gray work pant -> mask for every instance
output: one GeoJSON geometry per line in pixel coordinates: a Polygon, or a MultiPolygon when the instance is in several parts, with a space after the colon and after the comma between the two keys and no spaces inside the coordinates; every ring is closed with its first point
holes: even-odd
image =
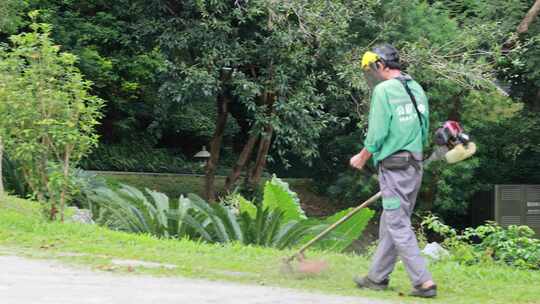
{"type": "Polygon", "coordinates": [[[379,166],[379,182],[383,200],[383,212],[380,219],[379,236],[379,242],[368,277],[375,282],[381,282],[389,278],[399,257],[403,263],[414,287],[432,279],[431,273],[427,270],[425,258],[421,256],[416,237],[411,225],[411,218],[420,186],[423,172],[421,162],[421,156],[415,155],[415,159],[406,169],[390,170],[379,166]]]}

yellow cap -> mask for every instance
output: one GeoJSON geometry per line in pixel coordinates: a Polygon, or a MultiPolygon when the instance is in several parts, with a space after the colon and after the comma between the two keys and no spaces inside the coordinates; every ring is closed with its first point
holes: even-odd
{"type": "Polygon", "coordinates": [[[374,63],[380,59],[380,58],[376,53],[369,51],[368,51],[363,55],[362,59],[361,64],[362,69],[366,69],[373,63],[374,63]]]}

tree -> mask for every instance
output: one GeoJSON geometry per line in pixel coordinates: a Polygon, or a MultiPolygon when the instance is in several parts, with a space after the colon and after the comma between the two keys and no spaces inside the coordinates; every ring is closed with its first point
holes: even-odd
{"type": "MultiPolygon", "coordinates": [[[[440,0],[431,5],[425,1],[385,1],[374,7],[375,22],[365,22],[362,18],[353,23],[355,31],[368,34],[356,36],[354,45],[362,46],[361,50],[379,42],[391,42],[400,50],[406,69],[426,90],[429,98],[432,131],[448,119],[460,120],[483,152],[489,142],[482,136],[475,137],[490,126],[517,118],[523,105],[517,100],[512,100],[496,85],[499,74],[498,65],[505,58],[500,50],[502,41],[506,39],[508,32],[502,30],[499,22],[489,20],[462,22],[462,17],[450,14],[448,7],[461,2],[476,4],[480,1],[448,1],[448,6],[443,6],[440,0]]],[[[359,101],[355,112],[340,109],[338,102],[332,108],[341,118],[349,118],[353,123],[326,129],[320,143],[321,157],[316,159],[310,176],[315,177],[323,194],[330,195],[342,206],[350,206],[378,191],[371,175],[376,172],[375,168],[368,168],[367,172],[355,172],[348,168],[348,158],[361,149],[363,134],[366,126],[367,108],[362,100],[363,94],[353,95],[359,101]]],[[[419,201],[419,207],[453,216],[465,214],[473,194],[484,186],[474,176],[489,158],[480,161],[478,157],[458,166],[432,166],[426,172],[425,181],[419,201]]],[[[520,16],[522,12],[517,10],[513,15],[520,16]]],[[[432,148],[426,147],[426,157],[432,148]]],[[[489,9],[483,8],[478,11],[484,13],[489,9]]],[[[504,28],[515,29],[515,24],[504,28]]],[[[358,75],[358,70],[350,70],[358,75]]],[[[497,12],[503,15],[509,12],[497,12]]],[[[349,79],[355,74],[348,74],[349,79]]]]}
{"type": "Polygon", "coordinates": [[[23,9],[27,6],[27,1],[23,0],[2,0],[0,3],[0,33],[12,33],[16,31],[22,24],[22,13],[23,9]]]}
{"type": "MultiPolygon", "coordinates": [[[[6,151],[12,159],[20,163],[26,181],[40,201],[50,201],[50,219],[55,219],[58,212],[62,221],[65,203],[69,194],[69,170],[97,144],[98,137],[95,133],[103,101],[96,97],[88,94],[91,83],[85,80],[75,65],[77,59],[74,55],[60,51],[60,46],[54,45],[50,37],[50,26],[33,22],[31,26],[32,32],[11,36],[12,47],[8,49],[0,49],[0,75],[1,101],[0,122],[3,132],[6,151]]],[[[37,13],[33,12],[29,15],[35,20],[37,13]]]]}
{"type": "Polygon", "coordinates": [[[0,136],[0,195],[1,197],[4,193],[4,189],[3,172],[2,164],[3,162],[3,152],[4,148],[3,143],[2,136],[0,136]]]}
{"type": "MultiPolygon", "coordinates": [[[[214,177],[222,146],[223,130],[230,113],[239,121],[239,126],[246,126],[244,144],[237,162],[227,181],[227,188],[232,187],[244,169],[253,163],[246,176],[250,184],[258,184],[272,146],[281,158],[289,151],[306,158],[311,158],[317,153],[316,140],[322,131],[335,118],[323,109],[326,98],[335,87],[347,87],[352,81],[340,79],[338,69],[345,66],[348,37],[349,22],[354,11],[369,11],[371,1],[358,1],[354,4],[344,1],[235,1],[226,2],[204,1],[155,1],[151,2],[149,11],[158,13],[151,18],[152,25],[161,24],[155,31],[161,44],[160,48],[167,56],[169,63],[169,79],[164,86],[171,99],[177,102],[179,106],[213,97],[218,111],[215,130],[210,147],[211,157],[206,168],[206,196],[211,201],[215,200],[214,177]]],[[[346,96],[340,100],[350,102],[350,97],[346,96]]]]}
{"type": "Polygon", "coordinates": [[[537,17],[540,11],[540,0],[536,0],[532,7],[530,9],[525,16],[519,25],[516,31],[520,34],[526,33],[531,25],[537,17]]]}

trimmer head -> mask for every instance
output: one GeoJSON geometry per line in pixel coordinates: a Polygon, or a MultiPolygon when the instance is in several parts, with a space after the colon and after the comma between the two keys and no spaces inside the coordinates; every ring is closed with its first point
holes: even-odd
{"type": "Polygon", "coordinates": [[[328,268],[328,262],[321,260],[307,260],[303,254],[290,257],[284,259],[280,270],[284,274],[292,275],[297,274],[305,275],[309,276],[316,275],[320,274],[328,268]]]}

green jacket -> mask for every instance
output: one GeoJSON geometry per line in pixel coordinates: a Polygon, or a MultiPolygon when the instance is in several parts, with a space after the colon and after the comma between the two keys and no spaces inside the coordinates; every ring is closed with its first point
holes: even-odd
{"type": "Polygon", "coordinates": [[[423,153],[423,146],[428,142],[429,114],[428,101],[424,91],[420,85],[409,77],[407,83],[415,98],[422,116],[422,129],[420,126],[417,113],[412,102],[403,85],[398,79],[393,79],[387,80],[377,85],[374,89],[371,100],[369,119],[368,132],[364,144],[365,148],[372,154],[374,164],[377,166],[378,162],[400,150],[423,153]]]}

